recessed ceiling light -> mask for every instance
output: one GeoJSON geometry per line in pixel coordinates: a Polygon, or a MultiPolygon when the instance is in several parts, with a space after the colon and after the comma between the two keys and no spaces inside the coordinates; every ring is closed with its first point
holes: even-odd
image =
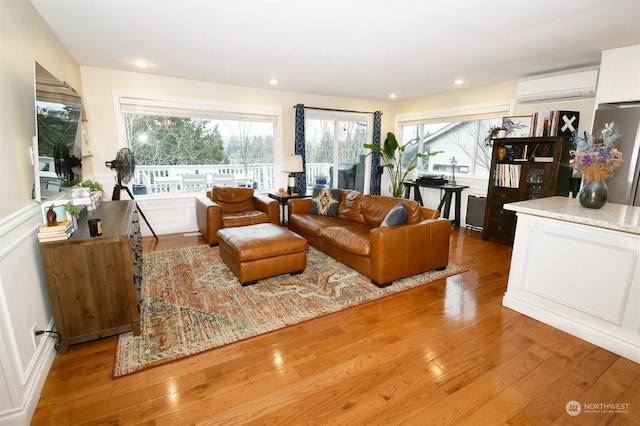
{"type": "Polygon", "coordinates": [[[398,96],[394,93],[393,93],[389,95],[389,98],[394,99],[398,98],[396,97],[398,96]]]}
{"type": "Polygon", "coordinates": [[[279,84],[279,81],[277,79],[273,78],[269,81],[270,86],[271,85],[274,86],[279,84]]]}
{"type": "Polygon", "coordinates": [[[140,68],[144,68],[150,66],[150,64],[146,61],[142,59],[136,59],[131,61],[132,64],[140,68]]]}
{"type": "Polygon", "coordinates": [[[457,79],[453,81],[453,84],[457,85],[461,85],[465,83],[465,81],[461,79],[457,79]]]}

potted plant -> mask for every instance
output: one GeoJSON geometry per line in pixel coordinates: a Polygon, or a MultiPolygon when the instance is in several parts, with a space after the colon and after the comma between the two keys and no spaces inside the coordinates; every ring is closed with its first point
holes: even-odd
{"type": "Polygon", "coordinates": [[[485,143],[487,147],[492,145],[492,141],[497,138],[502,138],[506,137],[506,133],[507,129],[501,125],[494,125],[489,128],[489,131],[485,139],[485,143]]]}
{"type": "Polygon", "coordinates": [[[387,168],[391,181],[391,192],[394,197],[401,197],[403,192],[404,187],[403,182],[411,171],[415,169],[418,156],[422,158],[434,156],[445,151],[434,151],[427,153],[417,153],[411,158],[407,167],[403,171],[402,164],[403,154],[406,148],[413,142],[418,140],[418,138],[413,139],[405,144],[401,146],[392,132],[388,132],[383,147],[371,144],[364,144],[363,147],[372,150],[368,155],[376,152],[380,157],[382,168],[387,168]]]}
{"type": "Polygon", "coordinates": [[[104,195],[103,185],[100,182],[88,180],[84,180],[79,186],[84,188],[88,188],[93,198],[98,201],[101,201],[104,195]]]}

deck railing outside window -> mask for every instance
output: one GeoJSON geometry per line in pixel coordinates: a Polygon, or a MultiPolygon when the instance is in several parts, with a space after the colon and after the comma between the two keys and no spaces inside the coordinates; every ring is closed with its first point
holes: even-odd
{"type": "MultiPolygon", "coordinates": [[[[137,165],[135,169],[135,175],[129,185],[135,185],[134,190],[143,187],[147,194],[164,194],[188,192],[194,192],[183,185],[183,176],[202,175],[206,177],[206,187],[201,190],[211,189],[217,178],[221,178],[219,182],[230,183],[239,186],[248,186],[260,191],[277,190],[276,182],[280,182],[280,171],[275,169],[274,164],[257,164],[247,168],[240,164],[221,164],[219,165],[183,165],[179,166],[163,165],[148,166],[144,165],[137,165]],[[232,181],[226,178],[232,176],[232,181]]],[[[307,173],[307,187],[312,188],[315,182],[315,176],[320,174],[329,175],[331,164],[321,163],[312,164],[308,163],[306,167],[307,173]]]]}

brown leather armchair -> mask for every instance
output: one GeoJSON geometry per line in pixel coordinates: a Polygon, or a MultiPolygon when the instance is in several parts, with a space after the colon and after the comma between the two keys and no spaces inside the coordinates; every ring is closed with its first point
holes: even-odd
{"type": "Polygon", "coordinates": [[[215,186],[212,190],[207,192],[207,196],[196,196],[196,216],[198,228],[209,245],[218,245],[217,230],[224,228],[250,225],[270,222],[276,224],[280,223],[278,201],[261,194],[254,194],[254,190],[250,188],[215,186]]]}

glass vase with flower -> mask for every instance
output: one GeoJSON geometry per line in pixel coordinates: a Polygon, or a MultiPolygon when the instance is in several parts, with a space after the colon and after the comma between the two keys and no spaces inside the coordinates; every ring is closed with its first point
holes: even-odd
{"type": "Polygon", "coordinates": [[[608,190],[604,179],[612,176],[614,171],[622,164],[622,153],[615,147],[615,143],[621,136],[618,125],[613,122],[604,124],[604,128],[598,131],[595,136],[591,136],[584,132],[584,136],[574,138],[575,149],[570,152],[574,157],[570,162],[572,166],[580,171],[584,179],[583,187],[578,197],[581,205],[585,207],[598,209],[606,204],[608,197],[608,190]]]}

